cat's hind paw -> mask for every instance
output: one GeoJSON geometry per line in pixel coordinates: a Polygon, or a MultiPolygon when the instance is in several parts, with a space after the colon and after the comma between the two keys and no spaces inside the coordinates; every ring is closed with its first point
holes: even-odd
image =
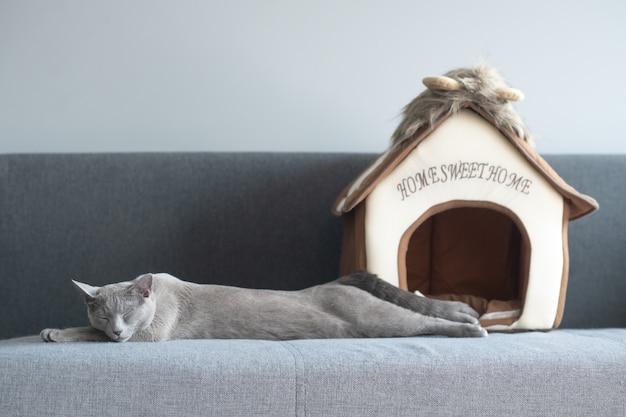
{"type": "Polygon", "coordinates": [[[473,308],[466,304],[462,302],[454,301],[447,301],[449,308],[445,318],[460,323],[479,324],[479,314],[473,308]]]}
{"type": "Polygon", "coordinates": [[[465,337],[487,337],[488,333],[486,329],[484,329],[481,325],[477,324],[463,324],[463,332],[462,336],[465,337]]]}

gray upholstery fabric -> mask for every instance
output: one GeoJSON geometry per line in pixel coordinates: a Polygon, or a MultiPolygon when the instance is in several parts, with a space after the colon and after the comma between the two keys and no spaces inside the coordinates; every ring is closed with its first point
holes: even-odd
{"type": "Polygon", "coordinates": [[[593,196],[600,203],[600,210],[591,215],[570,223],[569,232],[570,266],[565,313],[561,327],[570,328],[615,327],[626,327],[626,280],[623,275],[626,270],[626,155],[547,155],[546,159],[557,172],[570,184],[582,192],[593,196]]]}
{"type": "Polygon", "coordinates": [[[375,157],[361,154],[184,153],[175,154],[0,155],[0,340],[0,362],[0,416],[212,416],[421,416],[516,416],[626,415],[626,312],[624,184],[626,156],[550,156],[546,159],[570,184],[600,201],[600,212],[570,224],[570,276],[563,329],[545,333],[493,334],[484,340],[435,338],[312,340],[281,342],[238,340],[183,340],[159,343],[43,344],[37,336],[9,339],[17,336],[37,334],[42,328],[87,325],[85,309],[68,279],[80,279],[96,285],[133,278],[143,272],[169,272],[186,280],[263,288],[297,289],[335,279],[338,269],[343,221],[331,215],[330,208],[339,191],[375,157]]]}
{"type": "MultiPolygon", "coordinates": [[[[376,156],[364,154],[217,153],[175,153],[171,154],[104,154],[0,155],[0,318],[0,339],[37,333],[44,327],[87,324],[84,309],[68,279],[79,279],[98,285],[132,278],[144,272],[169,272],[185,280],[263,288],[298,289],[337,278],[342,235],[342,220],[329,212],[338,193],[376,156]]],[[[581,191],[596,197],[602,206],[599,212],[570,224],[570,279],[563,328],[626,327],[626,280],[621,278],[625,269],[626,218],[623,214],[626,171],[626,156],[583,155],[579,156],[553,155],[546,158],[565,179],[581,191]]]]}
{"type": "Polygon", "coordinates": [[[309,340],[282,342],[238,340],[186,340],[157,343],[45,344],[33,337],[0,342],[0,416],[120,416],[135,415],[158,416],[455,416],[626,416],[626,329],[599,330],[558,330],[547,333],[493,334],[485,339],[454,339],[433,337],[394,339],[309,340]]]}
{"type": "Polygon", "coordinates": [[[169,416],[176,417],[216,415],[225,416],[282,416],[293,415],[295,376],[293,367],[294,359],[282,345],[265,341],[218,341],[188,340],[163,343],[86,344],[44,344],[34,337],[0,342],[0,388],[2,392],[0,416],[169,416]]]}
{"type": "Polygon", "coordinates": [[[168,272],[184,280],[259,288],[298,289],[337,278],[342,234],[342,220],[331,215],[330,206],[341,190],[372,157],[363,155],[325,154],[274,154],[184,153],[180,154],[0,155],[0,284],[0,315],[3,319],[0,339],[32,334],[44,327],[87,324],[83,306],[68,280],[77,279],[97,285],[130,279],[144,272],[168,272]]]}
{"type": "Polygon", "coordinates": [[[525,416],[624,415],[626,411],[626,362],[624,356],[626,349],[626,328],[615,331],[600,331],[560,330],[549,333],[493,334],[486,339],[465,339],[425,338],[337,341],[332,344],[324,341],[305,341],[291,342],[300,350],[308,384],[304,395],[308,416],[380,416],[384,415],[403,416],[525,416]]]}

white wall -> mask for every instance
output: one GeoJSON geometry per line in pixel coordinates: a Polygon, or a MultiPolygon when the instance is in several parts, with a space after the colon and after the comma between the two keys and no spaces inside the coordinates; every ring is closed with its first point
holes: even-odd
{"type": "Polygon", "coordinates": [[[0,0],[0,152],[62,152],[231,150],[380,152],[387,144],[402,107],[423,89],[420,78],[485,59],[499,68],[512,85],[526,92],[526,100],[516,106],[538,138],[537,150],[542,153],[626,153],[626,141],[622,136],[626,107],[621,97],[626,95],[626,2],[621,0],[569,1],[526,0],[513,2],[492,0],[380,1],[228,0],[224,1],[86,0],[0,0]]]}

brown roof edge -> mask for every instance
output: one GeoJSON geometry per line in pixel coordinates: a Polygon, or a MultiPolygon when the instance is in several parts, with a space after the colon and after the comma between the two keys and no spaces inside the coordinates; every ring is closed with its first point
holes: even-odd
{"type": "Polygon", "coordinates": [[[369,165],[364,171],[345,187],[336,200],[333,206],[332,212],[338,216],[351,211],[364,200],[380,181],[384,178],[414,149],[442,123],[450,116],[446,115],[439,119],[431,126],[425,126],[414,133],[412,137],[389,149],[384,152],[369,165]],[[361,179],[361,185],[351,192],[350,191],[354,184],[358,182],[361,179]],[[384,159],[373,169],[382,157],[384,159]],[[365,175],[370,170],[372,171],[365,175]]]}
{"type": "MultiPolygon", "coordinates": [[[[420,129],[411,137],[396,147],[388,149],[375,160],[340,193],[333,206],[332,210],[335,215],[340,215],[351,211],[364,200],[380,181],[384,178],[416,147],[442,123],[452,115],[447,113],[439,119],[431,126],[420,129]],[[361,183],[353,190],[356,183],[361,183]]],[[[526,142],[520,139],[511,131],[497,127],[492,117],[476,104],[469,102],[463,107],[474,111],[499,130],[505,137],[550,184],[563,196],[570,207],[569,214],[569,220],[574,220],[591,213],[599,208],[597,201],[591,197],[580,193],[562,179],[536,151],[526,142]]]]}
{"type": "Polygon", "coordinates": [[[550,165],[526,142],[520,139],[512,132],[506,129],[498,128],[492,118],[480,107],[472,103],[467,106],[486,120],[500,130],[500,131],[509,141],[527,160],[537,171],[541,173],[548,182],[563,196],[570,207],[569,220],[574,220],[596,211],[599,207],[598,202],[593,198],[578,191],[570,185],[566,183],[550,165]]]}

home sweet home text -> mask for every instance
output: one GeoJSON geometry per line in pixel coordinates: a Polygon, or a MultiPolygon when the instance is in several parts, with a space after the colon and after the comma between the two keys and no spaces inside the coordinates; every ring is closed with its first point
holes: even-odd
{"type": "Polygon", "coordinates": [[[414,175],[403,178],[397,185],[397,190],[400,194],[401,201],[403,201],[412,195],[426,188],[439,184],[443,184],[455,181],[483,181],[492,182],[527,195],[531,192],[532,180],[506,167],[486,162],[471,162],[459,160],[457,162],[428,167],[416,172],[414,175]]]}

